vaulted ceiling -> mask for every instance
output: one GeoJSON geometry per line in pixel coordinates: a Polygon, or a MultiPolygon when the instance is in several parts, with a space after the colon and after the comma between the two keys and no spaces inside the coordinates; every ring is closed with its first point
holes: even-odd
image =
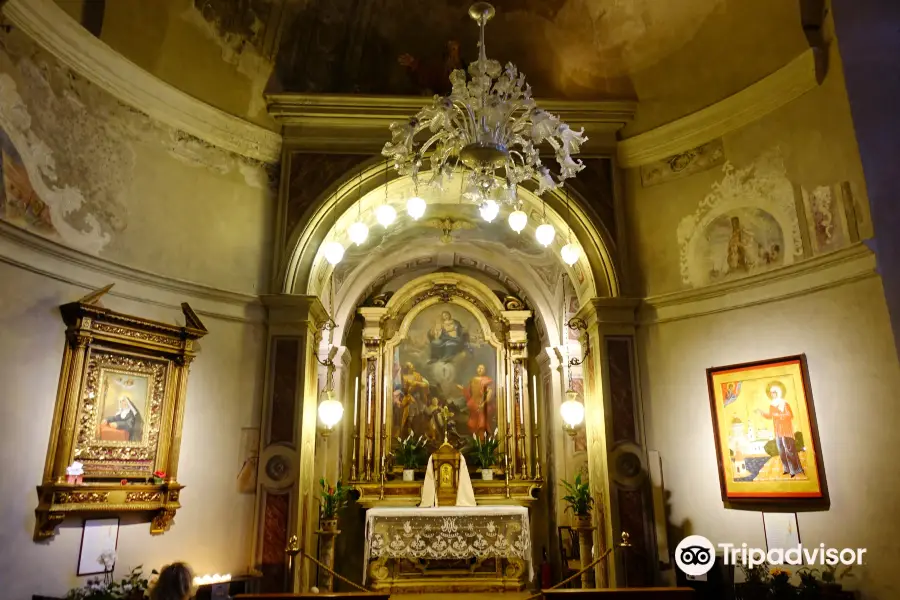
{"type": "MultiPolygon", "coordinates": [[[[154,74],[193,95],[240,116],[269,125],[261,95],[265,91],[426,95],[443,91],[448,69],[472,61],[476,55],[477,29],[466,13],[471,0],[177,0],[54,0],[117,51],[154,74]]],[[[493,0],[498,14],[488,27],[487,48],[490,57],[515,63],[528,77],[536,96],[575,99],[637,98],[643,105],[640,129],[658,125],[735,93],[788,63],[808,46],[801,22],[801,0],[493,0]]]]}

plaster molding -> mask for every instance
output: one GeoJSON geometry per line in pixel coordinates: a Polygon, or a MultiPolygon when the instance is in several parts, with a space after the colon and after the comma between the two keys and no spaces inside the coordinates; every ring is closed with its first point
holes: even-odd
{"type": "MultiPolygon", "coordinates": [[[[269,114],[284,127],[284,144],[294,151],[321,151],[357,153],[380,152],[390,135],[389,127],[392,122],[406,120],[430,102],[430,98],[422,96],[390,96],[315,94],[272,94],[266,96],[269,114]]],[[[579,157],[608,156],[614,152],[616,144],[616,132],[633,119],[637,103],[629,101],[589,101],[537,100],[540,107],[560,117],[574,129],[584,128],[589,140],[582,148],[579,157]]]]}
{"type": "Polygon", "coordinates": [[[646,132],[620,141],[617,148],[619,166],[623,168],[634,168],[690,150],[743,127],[773,112],[818,86],[815,53],[814,49],[809,49],[782,68],[739,92],[701,110],[646,132]]]}
{"type": "Polygon", "coordinates": [[[644,326],[690,318],[761,305],[802,296],[878,276],[874,254],[864,243],[857,243],[841,250],[760,274],[703,288],[649,297],[644,300],[640,310],[639,322],[644,326]]]}
{"type": "Polygon", "coordinates": [[[265,321],[265,311],[257,296],[224,290],[159,275],[121,265],[112,261],[84,254],[0,220],[0,263],[4,263],[34,274],[87,290],[95,290],[107,285],[113,280],[116,285],[108,295],[130,300],[180,310],[181,303],[188,301],[199,315],[232,321],[261,323],[265,321]]]}
{"type": "Polygon", "coordinates": [[[8,22],[22,31],[63,64],[116,98],[161,123],[200,139],[214,146],[247,158],[267,163],[277,163],[280,159],[281,135],[243,120],[200,101],[155,77],[125,58],[94,36],[69,16],[52,0],[9,0],[3,7],[2,11],[8,22]]]}

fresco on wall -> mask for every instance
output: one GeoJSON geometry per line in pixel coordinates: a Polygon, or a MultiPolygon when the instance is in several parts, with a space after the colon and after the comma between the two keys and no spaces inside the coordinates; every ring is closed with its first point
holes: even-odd
{"type": "Polygon", "coordinates": [[[641,167],[642,186],[648,187],[675,180],[716,167],[724,163],[725,159],[724,145],[721,138],[708,143],[678,154],[670,156],[641,167]]]}
{"type": "Polygon", "coordinates": [[[804,253],[793,184],[787,177],[780,151],[777,147],[761,155],[747,167],[739,169],[727,162],[722,166],[723,177],[712,184],[710,192],[700,200],[696,211],[681,220],[676,233],[680,249],[680,266],[683,283],[698,287],[751,275],[791,264],[804,253]]]}
{"type": "Polygon", "coordinates": [[[849,235],[848,220],[840,186],[819,186],[810,191],[802,188],[802,195],[807,224],[813,251],[817,254],[825,253],[840,249],[849,243],[849,235]]]}
{"type": "Polygon", "coordinates": [[[42,201],[33,187],[21,157],[6,133],[0,128],[0,218],[26,228],[33,228],[48,234],[56,233],[52,221],[49,207],[42,201]]]}
{"type": "Polygon", "coordinates": [[[475,316],[464,307],[450,303],[439,303],[428,307],[415,316],[405,337],[395,349],[393,365],[393,437],[406,437],[409,433],[425,437],[433,449],[441,445],[446,427],[450,442],[459,447],[473,434],[493,433],[498,424],[497,403],[497,351],[487,342],[485,334],[475,316]],[[449,420],[445,423],[442,410],[446,406],[450,412],[449,420]]]}

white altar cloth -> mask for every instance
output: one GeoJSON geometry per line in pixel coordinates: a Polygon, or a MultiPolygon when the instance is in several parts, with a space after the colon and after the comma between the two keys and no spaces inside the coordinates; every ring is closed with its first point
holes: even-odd
{"type": "Polygon", "coordinates": [[[447,560],[473,558],[501,558],[522,560],[528,567],[528,581],[534,578],[528,509],[520,506],[477,506],[471,507],[454,506],[425,508],[413,507],[372,508],[366,511],[364,574],[363,580],[365,584],[370,558],[393,558],[447,560]]]}

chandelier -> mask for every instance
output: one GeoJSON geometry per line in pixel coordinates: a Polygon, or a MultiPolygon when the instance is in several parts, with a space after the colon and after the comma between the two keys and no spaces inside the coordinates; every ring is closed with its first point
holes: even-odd
{"type": "MultiPolygon", "coordinates": [[[[573,158],[587,138],[582,131],[575,131],[557,117],[538,107],[523,74],[510,62],[503,68],[498,61],[486,58],[485,27],[496,11],[488,2],[477,2],[469,8],[469,16],[478,23],[480,30],[479,58],[468,67],[469,76],[460,68],[450,74],[452,90],[449,96],[435,96],[433,102],[406,121],[391,123],[392,140],[384,145],[382,154],[390,160],[399,174],[410,176],[417,187],[426,156],[431,170],[428,185],[443,190],[445,181],[457,170],[463,170],[466,186],[464,196],[478,204],[483,218],[491,222],[499,210],[499,202],[515,208],[508,221],[516,233],[524,229],[527,218],[516,195],[517,186],[528,181],[536,182],[536,193],[540,195],[558,188],[584,168],[582,162],[573,158]],[[542,162],[539,147],[545,143],[553,149],[558,169],[555,174],[542,162]]],[[[552,241],[545,230],[539,241],[546,246],[552,241]]]]}

